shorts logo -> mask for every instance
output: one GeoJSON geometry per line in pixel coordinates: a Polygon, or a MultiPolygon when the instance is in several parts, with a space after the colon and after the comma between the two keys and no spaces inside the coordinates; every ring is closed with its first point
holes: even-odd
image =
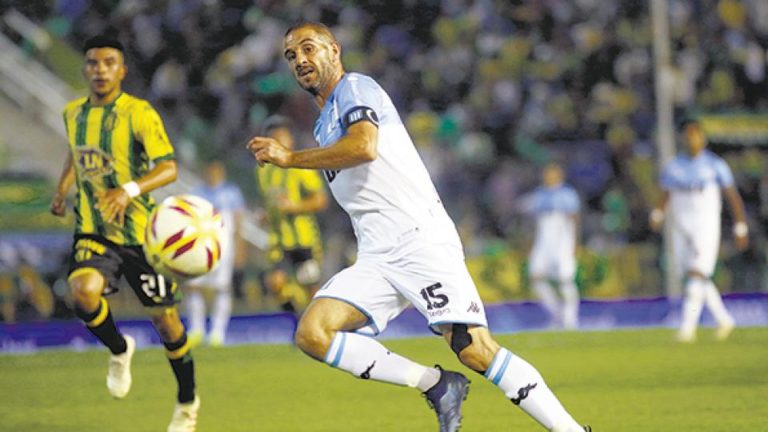
{"type": "Polygon", "coordinates": [[[480,313],[480,309],[476,302],[472,301],[470,304],[470,305],[467,310],[467,312],[478,313],[480,313]]]}

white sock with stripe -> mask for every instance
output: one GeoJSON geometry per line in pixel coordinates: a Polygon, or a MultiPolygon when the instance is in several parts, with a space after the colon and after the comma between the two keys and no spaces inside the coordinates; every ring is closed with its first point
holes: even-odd
{"type": "Polygon", "coordinates": [[[341,369],[361,379],[371,379],[384,382],[418,388],[422,391],[426,391],[437,383],[440,373],[437,369],[425,367],[390,351],[373,338],[349,332],[337,332],[325,357],[324,362],[335,368],[341,369]]]}
{"type": "Polygon", "coordinates": [[[542,376],[532,365],[502,347],[497,353],[485,374],[487,378],[501,389],[507,397],[548,430],[561,432],[583,431],[582,427],[572,418],[546,384],[542,376]]]}

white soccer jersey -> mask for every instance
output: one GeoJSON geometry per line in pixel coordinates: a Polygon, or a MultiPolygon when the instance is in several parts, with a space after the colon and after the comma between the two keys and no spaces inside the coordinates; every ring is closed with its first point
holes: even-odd
{"type": "Polygon", "coordinates": [[[213,271],[200,277],[187,281],[190,286],[207,286],[220,289],[228,289],[231,285],[234,268],[235,254],[235,241],[234,236],[236,219],[234,214],[245,209],[245,200],[240,190],[235,184],[228,182],[213,187],[203,184],[194,189],[191,193],[208,200],[221,215],[224,223],[224,231],[221,237],[222,242],[221,246],[222,250],[220,261],[213,271]]]}
{"type": "Polygon", "coordinates": [[[332,145],[346,134],[348,126],[363,117],[378,123],[378,156],[374,161],[345,169],[324,172],[333,196],[349,215],[358,241],[358,255],[386,253],[399,244],[412,232],[417,231],[436,239],[454,242],[459,242],[455,227],[446,213],[429,175],[389,96],[372,78],[358,73],[347,73],[342,78],[326,102],[315,125],[314,136],[321,147],[332,145]]]}
{"type": "Polygon", "coordinates": [[[705,231],[715,231],[719,233],[722,204],[721,189],[733,186],[734,181],[732,172],[724,160],[711,152],[704,150],[695,159],[685,155],[679,155],[666,166],[662,173],[660,182],[662,189],[669,192],[670,198],[668,205],[668,213],[673,221],[675,228],[681,230],[685,235],[693,236],[705,231]]]}

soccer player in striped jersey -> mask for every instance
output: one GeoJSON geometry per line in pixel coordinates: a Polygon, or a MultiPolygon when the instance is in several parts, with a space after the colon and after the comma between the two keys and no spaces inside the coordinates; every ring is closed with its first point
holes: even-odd
{"type": "Polygon", "coordinates": [[[733,233],[737,248],[744,251],[748,246],[748,229],[743,201],[735,185],[732,172],[724,160],[706,149],[706,137],[698,119],[688,118],[681,123],[686,152],[677,156],[664,167],[661,175],[660,184],[663,191],[662,202],[649,214],[652,229],[659,230],[666,215],[671,224],[675,268],[683,273],[675,276],[685,277],[685,296],[682,307],[682,317],[677,339],[681,342],[694,342],[701,313],[706,304],[718,324],[715,336],[718,340],[726,339],[735,327],[734,319],[727,310],[712,279],[720,247],[721,231],[722,196],[726,198],[734,220],[733,233]]]}
{"type": "Polygon", "coordinates": [[[491,380],[509,399],[551,432],[575,432],[584,430],[567,412],[533,366],[497,343],[489,332],[482,302],[466,267],[460,238],[388,94],[372,78],[358,73],[346,73],[342,65],[340,45],[326,25],[306,22],[288,28],[283,41],[283,53],[299,85],[311,94],[321,111],[313,132],[320,147],[293,151],[271,137],[252,137],[247,146],[261,166],[269,164],[283,168],[322,169],[333,195],[350,217],[358,242],[357,263],[335,275],[319,290],[299,321],[295,339],[298,347],[311,357],[363,379],[419,388],[437,414],[440,432],[454,432],[460,428],[461,406],[470,386],[466,377],[460,373],[424,366],[394,353],[373,338],[410,303],[426,318],[430,329],[442,335],[463,364],[491,380]]]}
{"type": "MultiPolygon", "coordinates": [[[[268,289],[275,294],[283,310],[295,312],[306,305],[306,299],[317,290],[321,275],[322,241],[316,214],[327,207],[327,195],[323,185],[323,181],[317,171],[312,170],[290,169],[286,170],[270,165],[256,169],[256,176],[266,210],[266,216],[270,229],[270,243],[269,260],[276,267],[265,274],[264,282],[268,289]]],[[[286,117],[275,115],[266,120],[263,129],[263,133],[274,138],[288,148],[294,148],[294,136],[291,130],[290,122],[286,117]]]]}
{"type": "Polygon", "coordinates": [[[118,331],[104,295],[116,290],[122,275],[145,307],[166,348],[166,353],[178,384],[177,402],[168,431],[194,431],[200,401],[195,392],[194,365],[185,330],[175,306],[180,299],[177,284],[156,273],[146,260],[142,248],[148,215],[155,204],[149,192],[174,181],[177,175],[174,150],[166,134],[161,118],[148,102],[123,92],[120,86],[127,72],[122,45],[116,38],[100,35],[89,39],[84,46],[84,75],[89,87],[89,95],[69,102],[63,113],[70,149],[50,207],[53,215],[62,216],[66,213],[65,198],[72,185],[76,185],[76,224],[68,279],[77,316],[84,321],[89,331],[111,351],[107,379],[108,390],[114,398],[124,398],[131,387],[130,363],[135,349],[135,339],[118,331]]]}

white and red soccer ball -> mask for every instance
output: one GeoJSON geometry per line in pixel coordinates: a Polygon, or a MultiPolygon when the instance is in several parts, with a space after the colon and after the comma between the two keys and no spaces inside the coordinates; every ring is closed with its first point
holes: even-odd
{"type": "Polygon", "coordinates": [[[150,214],[146,228],[145,242],[143,248],[147,259],[157,272],[169,277],[185,279],[200,276],[211,271],[221,259],[224,224],[222,217],[209,201],[195,195],[175,195],[167,198],[154,208],[150,214]]]}

